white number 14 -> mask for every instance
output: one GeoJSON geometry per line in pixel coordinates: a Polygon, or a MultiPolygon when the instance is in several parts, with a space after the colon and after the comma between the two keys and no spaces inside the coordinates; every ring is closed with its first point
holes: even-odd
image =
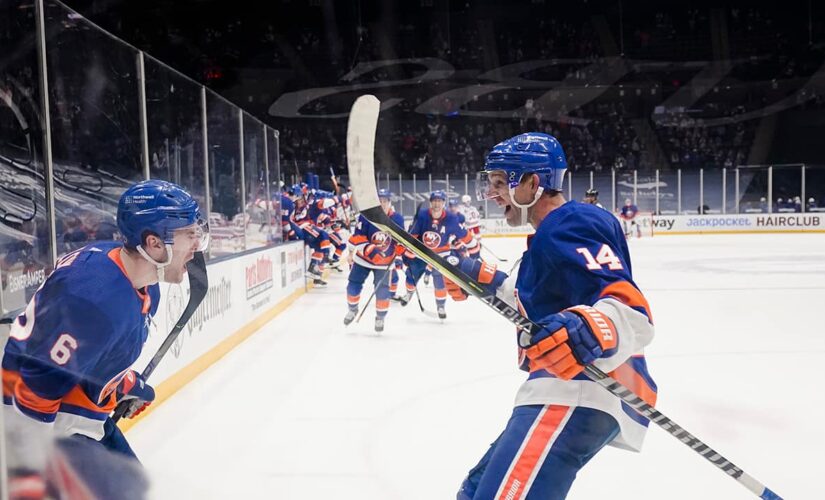
{"type": "Polygon", "coordinates": [[[583,247],[575,249],[575,250],[585,258],[587,270],[601,270],[603,265],[607,265],[609,270],[619,270],[623,269],[622,265],[618,257],[613,252],[611,248],[607,244],[603,244],[595,259],[588,249],[583,247]]]}

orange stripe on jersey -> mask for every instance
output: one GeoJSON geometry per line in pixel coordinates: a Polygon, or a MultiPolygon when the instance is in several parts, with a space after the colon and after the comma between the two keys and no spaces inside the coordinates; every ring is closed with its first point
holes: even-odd
{"type": "Polygon", "coordinates": [[[114,410],[116,403],[114,392],[108,396],[104,405],[98,405],[91,401],[79,386],[73,387],[66,395],[59,399],[51,400],[43,398],[34,393],[25,383],[17,371],[3,371],[3,392],[6,397],[13,396],[17,403],[24,407],[40,413],[51,414],[57,413],[62,402],[68,404],[98,413],[109,413],[114,410]]]}
{"type": "Polygon", "coordinates": [[[643,308],[651,324],[653,323],[653,319],[649,304],[641,292],[630,283],[626,281],[618,281],[610,284],[602,290],[600,297],[610,296],[631,307],[639,307],[643,308]]]}
{"type": "Polygon", "coordinates": [[[381,311],[387,311],[389,308],[389,300],[384,299],[386,300],[376,300],[376,310],[380,312],[381,311]]]}
{"type": "Polygon", "coordinates": [[[6,395],[6,388],[9,387],[9,391],[19,405],[37,412],[47,414],[53,414],[57,413],[60,403],[60,399],[52,400],[40,397],[36,394],[27,386],[18,372],[12,371],[4,371],[3,375],[4,387],[4,395],[6,395]]]}
{"type": "Polygon", "coordinates": [[[2,388],[4,397],[12,397],[14,393],[14,387],[16,382],[19,377],[19,373],[18,372],[6,370],[2,372],[2,388]]]}
{"type": "Polygon", "coordinates": [[[364,235],[354,235],[349,238],[349,243],[355,246],[360,245],[358,244],[366,243],[370,240],[364,235]]]}
{"type": "Polygon", "coordinates": [[[76,386],[71,389],[67,395],[62,398],[62,402],[68,404],[98,413],[108,413],[114,410],[116,404],[114,391],[104,401],[104,405],[98,405],[90,400],[88,397],[79,386],[76,386]]]}
{"type": "Polygon", "coordinates": [[[434,294],[437,299],[444,299],[447,297],[447,293],[446,289],[442,288],[437,288],[434,290],[434,294]]]}
{"type": "Polygon", "coordinates": [[[320,244],[320,248],[325,249],[325,248],[329,248],[331,245],[330,241],[328,240],[322,240],[320,244]]]}
{"type": "Polygon", "coordinates": [[[499,500],[523,498],[530,485],[531,479],[534,475],[534,470],[541,465],[541,461],[546,455],[546,451],[560,432],[560,424],[571,410],[569,406],[549,405],[539,414],[538,421],[526,437],[504,482],[500,489],[497,497],[499,500]]]}
{"type": "Polygon", "coordinates": [[[625,362],[615,370],[609,372],[609,375],[623,385],[648,404],[655,406],[657,398],[657,393],[648,384],[644,379],[629,363],[625,362]]]}

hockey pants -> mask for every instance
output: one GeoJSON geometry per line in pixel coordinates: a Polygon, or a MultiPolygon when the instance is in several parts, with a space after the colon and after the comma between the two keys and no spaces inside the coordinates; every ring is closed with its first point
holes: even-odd
{"type": "Polygon", "coordinates": [[[594,455],[615,438],[619,431],[618,423],[611,415],[591,408],[556,405],[527,405],[515,407],[504,431],[490,447],[479,463],[469,472],[457,495],[457,500],[488,500],[510,498],[524,498],[528,500],[559,500],[565,498],[578,472],[594,455]]]}
{"type": "Polygon", "coordinates": [[[390,286],[388,278],[389,271],[385,269],[373,269],[354,263],[350,271],[347,288],[347,296],[348,306],[350,309],[357,310],[359,306],[361,292],[365,281],[372,271],[373,277],[373,282],[376,289],[375,295],[377,316],[382,318],[385,317],[389,308],[390,290],[390,286]]]}

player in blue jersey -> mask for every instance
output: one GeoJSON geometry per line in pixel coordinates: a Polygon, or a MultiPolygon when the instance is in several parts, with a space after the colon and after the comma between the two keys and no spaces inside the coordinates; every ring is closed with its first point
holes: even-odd
{"type": "MultiPolygon", "coordinates": [[[[351,258],[351,268],[347,288],[348,311],[344,319],[344,324],[349,325],[355,318],[359,308],[360,296],[364,281],[372,272],[375,289],[376,310],[375,329],[378,333],[383,331],[391,295],[389,274],[396,257],[404,251],[390,236],[373,225],[364,216],[359,216],[355,231],[349,240],[349,254],[351,258]]],[[[397,224],[403,227],[403,217],[392,209],[391,202],[392,192],[382,189],[377,192],[383,211],[397,224]]]]}
{"type": "Polygon", "coordinates": [[[140,355],[159,301],[159,282],[181,283],[186,272],[186,263],[208,243],[208,232],[197,203],[191,195],[175,184],[158,180],[137,183],[125,191],[119,201],[116,222],[124,242],[101,242],[89,244],[58,259],[54,270],[34,295],[23,313],[13,323],[2,361],[4,415],[9,437],[9,465],[13,479],[24,479],[29,486],[47,466],[49,446],[53,439],[65,437],[88,441],[133,458],[134,454],[122,434],[108,416],[119,401],[130,400],[126,417],[133,417],[154,399],[154,391],[131,367],[140,355]]]}
{"type": "MultiPolygon", "coordinates": [[[[518,271],[509,277],[485,262],[462,258],[460,267],[544,328],[532,337],[517,334],[522,369],[530,374],[516,395],[515,408],[504,430],[464,481],[458,494],[460,500],[501,498],[564,499],[577,473],[605,444],[639,451],[649,422],[582,373],[584,366],[591,363],[609,373],[650,404],[655,403],[656,387],[647,371],[642,349],[651,341],[654,332],[649,306],[632,279],[630,257],[622,229],[613,214],[592,205],[563,199],[562,185],[567,163],[562,147],[554,137],[538,133],[520,134],[495,146],[486,159],[481,195],[503,207],[508,225],[517,226],[529,222],[536,230],[523,254],[518,271]]],[[[467,296],[450,282],[450,295],[459,300],[467,296]]]]}
{"type": "MultiPolygon", "coordinates": [[[[419,239],[429,248],[441,256],[449,256],[454,249],[463,252],[473,249],[477,244],[476,240],[461,226],[456,215],[445,209],[446,195],[443,191],[437,190],[430,193],[430,209],[424,208],[417,214],[409,231],[412,236],[419,239]]],[[[407,261],[408,272],[406,278],[406,287],[407,293],[401,300],[402,304],[406,304],[411,300],[418,280],[425,271],[426,264],[423,260],[412,258],[407,261]]],[[[446,309],[445,305],[447,294],[443,277],[437,270],[433,269],[432,276],[438,316],[442,319],[446,319],[446,309]]]]}
{"type": "Polygon", "coordinates": [[[459,211],[459,204],[458,200],[453,198],[449,200],[447,205],[450,213],[454,214],[457,218],[459,222],[459,226],[466,229],[465,218],[464,214],[459,211]]]}
{"type": "Polygon", "coordinates": [[[311,259],[306,273],[312,278],[315,286],[325,286],[328,284],[323,280],[324,262],[328,259],[329,253],[332,247],[327,232],[317,226],[311,215],[310,208],[315,200],[313,195],[307,192],[304,186],[296,184],[292,188],[292,194],[294,198],[295,209],[290,217],[291,226],[295,232],[312,250],[311,259]]]}
{"type": "Polygon", "coordinates": [[[641,237],[641,227],[635,219],[639,211],[637,206],[628,198],[625,201],[624,205],[621,209],[619,216],[621,220],[625,236],[627,238],[634,234],[638,237],[641,237]]]}
{"type": "Polygon", "coordinates": [[[295,206],[293,200],[288,195],[288,190],[285,188],[280,194],[281,220],[281,228],[284,241],[293,241],[299,239],[290,222],[292,213],[294,212],[295,206]]]}

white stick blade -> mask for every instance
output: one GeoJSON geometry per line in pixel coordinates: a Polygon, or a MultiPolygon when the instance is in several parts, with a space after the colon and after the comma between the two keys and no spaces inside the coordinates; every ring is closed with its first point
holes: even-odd
{"type": "Polygon", "coordinates": [[[380,205],[377,193],[374,170],[374,151],[376,130],[380,104],[379,100],[374,95],[363,95],[354,102],[349,116],[347,134],[347,158],[349,178],[354,197],[354,202],[358,208],[362,210],[380,205]]]}

